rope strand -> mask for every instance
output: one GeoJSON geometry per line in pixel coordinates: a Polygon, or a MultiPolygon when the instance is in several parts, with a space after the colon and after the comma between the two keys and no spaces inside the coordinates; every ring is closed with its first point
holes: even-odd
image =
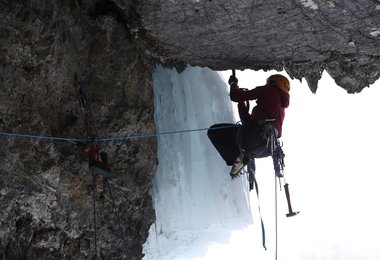
{"type": "Polygon", "coordinates": [[[126,234],[125,236],[123,225],[122,227],[121,219],[117,211],[117,210],[111,186],[108,179],[106,179],[105,182],[108,188],[110,197],[111,199],[113,211],[117,221],[118,221],[118,225],[120,233],[120,237],[123,242],[125,253],[126,257],[128,254],[128,248],[126,238],[126,234]]]}
{"type": "MultiPolygon", "coordinates": [[[[114,137],[98,138],[97,141],[119,141],[131,139],[137,139],[151,137],[156,137],[166,135],[170,135],[182,133],[197,132],[202,131],[206,131],[210,130],[211,131],[226,128],[238,127],[240,125],[227,125],[229,126],[224,126],[209,128],[204,128],[192,129],[172,131],[149,134],[132,135],[128,136],[114,137]]],[[[0,135],[14,137],[26,137],[36,139],[42,139],[62,141],[87,142],[87,139],[79,138],[64,137],[46,136],[40,135],[24,134],[20,134],[9,132],[0,132],[0,135]]]]}
{"type": "Polygon", "coordinates": [[[98,259],[98,255],[97,236],[97,229],[96,212],[96,174],[92,172],[91,171],[92,177],[93,186],[92,184],[93,201],[93,213],[94,231],[94,239],[95,255],[95,259],[98,259]]]}
{"type": "Polygon", "coordinates": [[[277,260],[278,252],[278,213],[277,194],[277,176],[275,176],[275,260],[277,260]]]}

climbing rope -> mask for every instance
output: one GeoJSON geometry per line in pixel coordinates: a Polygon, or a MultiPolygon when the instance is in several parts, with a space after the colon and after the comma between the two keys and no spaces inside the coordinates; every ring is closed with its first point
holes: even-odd
{"type": "MultiPolygon", "coordinates": [[[[268,124],[264,129],[264,137],[266,140],[266,148],[268,149],[273,161],[275,182],[275,196],[274,200],[275,220],[275,259],[277,260],[278,256],[278,196],[277,177],[279,182],[279,188],[281,191],[281,178],[284,178],[285,185],[284,185],[289,211],[286,215],[288,217],[295,216],[300,212],[293,212],[290,202],[290,198],[288,184],[286,183],[284,173],[283,173],[285,165],[284,160],[285,155],[282,149],[282,144],[278,138],[276,132],[272,129],[274,128],[273,124],[268,124]]],[[[243,151],[245,155],[245,160],[247,160],[247,170],[244,172],[248,174],[249,188],[251,189],[249,190],[256,189],[257,199],[259,202],[258,185],[257,181],[255,177],[255,169],[256,171],[255,162],[255,153],[243,151]]],[[[258,210],[260,215],[262,232],[262,245],[266,251],[265,238],[265,230],[259,203],[258,204],[258,210]]],[[[238,131],[237,139],[239,144],[243,141],[238,131]]],[[[238,146],[241,148],[241,145],[238,146]]]]}
{"type": "MultiPolygon", "coordinates": [[[[79,100],[83,113],[84,123],[87,134],[87,142],[89,147],[96,147],[96,150],[99,150],[100,148],[98,141],[96,140],[98,135],[94,121],[94,117],[91,108],[89,100],[85,94],[83,88],[78,79],[77,75],[75,73],[74,80],[74,87],[77,92],[79,100]]],[[[96,208],[96,173],[90,170],[92,177],[92,188],[93,210],[94,234],[94,241],[95,259],[98,259],[100,253],[98,249],[97,219],[96,208]]]]}
{"type": "MultiPolygon", "coordinates": [[[[277,186],[277,176],[275,175],[275,209],[275,260],[277,260],[278,252],[278,203],[277,186]]],[[[280,178],[278,176],[279,180],[280,182],[280,178]]]]}
{"type": "MultiPolygon", "coordinates": [[[[83,111],[84,121],[85,128],[87,133],[87,142],[90,148],[94,148],[98,151],[100,151],[100,146],[99,141],[98,132],[96,128],[94,117],[91,107],[91,103],[78,79],[77,74],[74,77],[74,85],[78,95],[79,101],[83,111]]],[[[94,236],[95,258],[98,259],[99,253],[97,240],[98,240],[96,214],[96,178],[99,174],[91,166],[90,169],[92,176],[93,209],[94,232],[94,236]]],[[[127,247],[126,237],[124,234],[124,230],[121,224],[121,220],[117,212],[115,202],[112,191],[111,186],[107,178],[103,176],[104,182],[107,186],[110,194],[112,204],[112,208],[120,229],[120,237],[123,242],[126,257],[128,252],[127,247]]]]}
{"type": "Polygon", "coordinates": [[[98,251],[97,240],[98,242],[97,229],[96,212],[96,188],[95,190],[96,182],[96,174],[94,173],[92,173],[92,184],[93,209],[93,213],[94,231],[94,247],[96,258],[97,260],[99,252],[98,251]]]}
{"type": "MultiPolygon", "coordinates": [[[[231,125],[209,128],[202,128],[182,130],[163,132],[149,134],[143,134],[126,136],[116,137],[97,138],[96,141],[120,141],[132,139],[138,139],[150,137],[157,137],[166,135],[170,135],[184,133],[195,132],[206,131],[210,130],[211,131],[220,129],[227,128],[239,127],[239,125],[231,124],[231,125]]],[[[83,142],[89,141],[83,138],[63,137],[48,136],[40,135],[24,134],[20,133],[4,132],[0,132],[0,135],[11,137],[25,137],[35,139],[43,139],[59,141],[83,142]]]]}
{"type": "Polygon", "coordinates": [[[117,219],[120,232],[120,237],[124,239],[122,239],[125,252],[126,254],[128,251],[127,243],[126,239],[126,235],[125,235],[123,227],[121,225],[121,219],[117,211],[113,194],[111,187],[111,186],[108,179],[106,179],[105,182],[108,188],[111,199],[113,211],[117,219]]]}
{"type": "Polygon", "coordinates": [[[280,192],[281,190],[281,178],[283,178],[285,185],[284,183],[284,188],[287,202],[288,206],[288,212],[285,217],[290,217],[295,216],[300,213],[297,211],[293,211],[291,206],[289,190],[289,184],[286,182],[285,177],[283,173],[284,162],[283,161],[283,156],[281,160],[282,162],[278,164],[281,164],[281,174],[278,174],[278,172],[275,173],[275,260],[277,260],[278,254],[278,204],[277,179],[278,177],[279,187],[280,192]]]}
{"type": "Polygon", "coordinates": [[[259,202],[259,194],[258,185],[257,181],[255,177],[255,174],[252,175],[254,188],[256,191],[257,198],[258,204],[258,209],[260,217],[261,224],[262,236],[262,245],[265,250],[267,250],[266,245],[266,239],[264,223],[263,219],[259,202]]]}

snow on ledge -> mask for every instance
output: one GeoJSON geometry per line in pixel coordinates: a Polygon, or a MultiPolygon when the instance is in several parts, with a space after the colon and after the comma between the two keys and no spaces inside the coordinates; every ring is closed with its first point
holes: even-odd
{"type": "Polygon", "coordinates": [[[377,28],[372,28],[373,31],[370,32],[370,35],[374,37],[376,37],[380,36],[380,28],[376,29],[377,28]]]}
{"type": "Polygon", "coordinates": [[[317,10],[319,8],[317,4],[312,0],[300,0],[301,3],[304,7],[309,8],[313,10],[317,10]]]}

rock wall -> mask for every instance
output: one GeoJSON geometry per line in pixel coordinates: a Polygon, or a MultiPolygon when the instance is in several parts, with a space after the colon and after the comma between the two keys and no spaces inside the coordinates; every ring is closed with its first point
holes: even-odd
{"type": "Polygon", "coordinates": [[[240,1],[222,0],[167,0],[163,1],[147,0],[140,3],[139,10],[143,27],[156,41],[155,45],[160,47],[162,59],[169,63],[175,64],[182,63],[208,67],[215,70],[240,69],[286,70],[291,77],[299,79],[306,78],[311,90],[315,92],[322,72],[326,70],[335,80],[337,84],[351,93],[359,92],[380,77],[380,2],[364,0],[294,0],[290,1],[276,0],[244,0],[240,1]]]}
{"type": "MultiPolygon", "coordinates": [[[[2,0],[0,6],[0,131],[35,135],[86,138],[83,122],[83,116],[73,84],[74,73],[78,73],[91,100],[99,135],[105,137],[155,132],[153,99],[150,62],[144,56],[141,49],[129,32],[128,23],[133,18],[120,15],[120,9],[108,2],[84,1],[2,0]]],[[[87,155],[83,152],[83,143],[1,135],[0,141],[0,259],[92,259],[94,255],[94,229],[92,199],[92,182],[88,169],[87,155]]],[[[100,179],[96,185],[96,194],[99,255],[106,259],[142,259],[142,245],[147,237],[149,226],[155,219],[149,191],[157,163],[156,154],[156,140],[152,138],[100,143],[109,156],[115,176],[110,182],[127,240],[128,257],[123,256],[125,251],[119,235],[119,226],[112,211],[110,195],[100,179]]],[[[132,3],[123,7],[133,8],[132,3]]]]}

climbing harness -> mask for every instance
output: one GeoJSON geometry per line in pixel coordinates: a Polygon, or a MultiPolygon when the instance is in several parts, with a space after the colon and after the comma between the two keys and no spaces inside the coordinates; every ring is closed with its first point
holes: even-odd
{"type": "MultiPolygon", "coordinates": [[[[126,239],[119,215],[118,215],[112,190],[109,180],[110,175],[106,175],[101,173],[102,169],[99,171],[95,170],[98,166],[91,166],[89,167],[92,177],[92,186],[93,208],[94,234],[94,246],[96,259],[98,258],[100,249],[98,247],[98,229],[97,225],[96,200],[96,176],[103,176],[103,183],[107,186],[108,190],[111,200],[112,205],[112,209],[118,223],[120,234],[119,234],[124,246],[125,254],[127,257],[128,249],[126,239]]],[[[89,99],[84,90],[83,86],[78,79],[77,73],[74,76],[74,86],[77,92],[79,100],[81,106],[83,111],[84,121],[84,125],[86,130],[87,136],[87,143],[90,148],[100,151],[100,147],[98,133],[97,129],[95,124],[94,115],[91,108],[91,103],[89,99]]]]}

